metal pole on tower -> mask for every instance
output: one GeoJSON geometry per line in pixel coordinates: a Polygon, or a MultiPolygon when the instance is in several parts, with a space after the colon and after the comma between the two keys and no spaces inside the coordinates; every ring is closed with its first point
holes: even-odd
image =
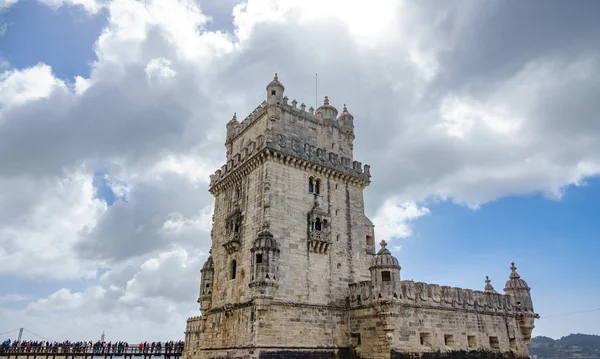
{"type": "Polygon", "coordinates": [[[318,107],[318,83],[317,72],[315,75],[315,111],[318,107]]]}
{"type": "Polygon", "coordinates": [[[20,342],[21,341],[24,328],[20,328],[19,331],[17,342],[18,341],[20,342]]]}

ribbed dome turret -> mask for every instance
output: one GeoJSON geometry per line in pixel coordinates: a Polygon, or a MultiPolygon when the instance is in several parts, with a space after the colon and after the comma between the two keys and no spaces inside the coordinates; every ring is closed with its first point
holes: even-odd
{"type": "Polygon", "coordinates": [[[329,104],[329,100],[327,95],[324,99],[324,104],[317,109],[315,113],[318,118],[325,119],[335,120],[337,116],[338,112],[338,110],[333,106],[329,104]]]}
{"type": "Polygon", "coordinates": [[[341,120],[353,120],[353,116],[348,110],[345,104],[344,104],[342,113],[340,115],[338,119],[341,120]]]}
{"type": "Polygon", "coordinates": [[[512,271],[509,277],[509,280],[506,282],[504,290],[511,289],[530,289],[525,281],[521,279],[519,274],[516,271],[516,267],[514,262],[513,262],[510,269],[512,271]]]}
{"type": "Polygon", "coordinates": [[[371,263],[370,269],[377,268],[390,268],[401,269],[398,260],[392,255],[390,251],[386,248],[387,244],[383,239],[381,243],[381,248],[377,254],[376,254],[371,263]]]}
{"type": "Polygon", "coordinates": [[[277,73],[276,73],[273,80],[267,85],[267,90],[274,87],[279,87],[281,90],[283,92],[285,88],[284,88],[283,84],[279,81],[277,73]]]}
{"type": "MultiPolygon", "coordinates": [[[[206,271],[213,271],[214,269],[214,265],[213,260],[211,255],[210,255],[209,256],[203,266],[201,271],[203,272],[206,271]]],[[[210,253],[209,251],[209,255],[210,253]]]]}
{"type": "Polygon", "coordinates": [[[262,231],[258,235],[253,244],[252,251],[261,250],[279,251],[278,244],[271,232],[269,230],[269,225],[264,225],[262,231]]]}

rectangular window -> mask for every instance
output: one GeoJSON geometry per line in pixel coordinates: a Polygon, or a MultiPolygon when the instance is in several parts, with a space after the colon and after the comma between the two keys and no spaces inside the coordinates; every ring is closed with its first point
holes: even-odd
{"type": "Polygon", "coordinates": [[[497,336],[490,336],[489,339],[491,349],[499,349],[499,341],[497,336]]]}
{"type": "Polygon", "coordinates": [[[420,344],[423,346],[430,346],[431,344],[431,334],[429,333],[420,333],[420,344]]]}
{"type": "Polygon", "coordinates": [[[372,246],[374,245],[374,241],[372,236],[368,235],[366,237],[366,243],[368,246],[372,246]]]}
{"type": "Polygon", "coordinates": [[[262,262],[262,254],[257,254],[256,257],[256,262],[257,264],[261,264],[262,262]]]}
{"type": "Polygon", "coordinates": [[[473,335],[469,335],[467,336],[468,346],[471,350],[472,349],[476,348],[476,337],[473,335]]]}
{"type": "Polygon", "coordinates": [[[450,347],[454,347],[455,343],[453,336],[454,335],[449,334],[445,334],[447,335],[444,335],[444,341],[446,346],[450,347]]]}
{"type": "Polygon", "coordinates": [[[382,280],[383,282],[387,282],[391,281],[391,273],[388,271],[384,271],[380,274],[382,275],[382,280]]]}
{"type": "Polygon", "coordinates": [[[360,346],[361,344],[361,334],[359,333],[351,333],[351,342],[353,346],[360,346]]]}

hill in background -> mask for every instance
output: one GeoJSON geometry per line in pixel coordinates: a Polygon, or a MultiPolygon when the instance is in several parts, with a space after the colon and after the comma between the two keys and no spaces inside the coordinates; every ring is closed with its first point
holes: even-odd
{"type": "Polygon", "coordinates": [[[600,335],[575,334],[571,334],[556,340],[551,338],[542,336],[534,337],[531,342],[530,347],[530,354],[535,359],[600,359],[600,335]]]}

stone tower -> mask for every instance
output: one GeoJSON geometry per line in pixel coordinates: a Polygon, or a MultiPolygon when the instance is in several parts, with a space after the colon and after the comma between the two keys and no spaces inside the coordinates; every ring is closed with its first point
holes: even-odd
{"type": "Polygon", "coordinates": [[[326,96],[322,106],[315,110],[293,101],[289,104],[282,84],[276,76],[267,86],[267,99],[240,123],[235,114],[226,127],[226,164],[211,177],[210,192],[215,196],[211,255],[203,268],[199,301],[204,320],[201,347],[233,347],[286,345],[293,336],[297,346],[308,347],[346,345],[343,331],[336,332],[329,323],[318,330],[311,326],[283,328],[270,324],[288,318],[312,316],[316,322],[325,320],[317,308],[342,308],[345,304],[349,283],[370,279],[369,267],[375,252],[373,226],[364,213],[363,191],[370,181],[369,167],[353,159],[354,126],[352,116],[345,106],[341,116],[326,96]],[[238,330],[241,324],[248,330],[238,330]]]}

